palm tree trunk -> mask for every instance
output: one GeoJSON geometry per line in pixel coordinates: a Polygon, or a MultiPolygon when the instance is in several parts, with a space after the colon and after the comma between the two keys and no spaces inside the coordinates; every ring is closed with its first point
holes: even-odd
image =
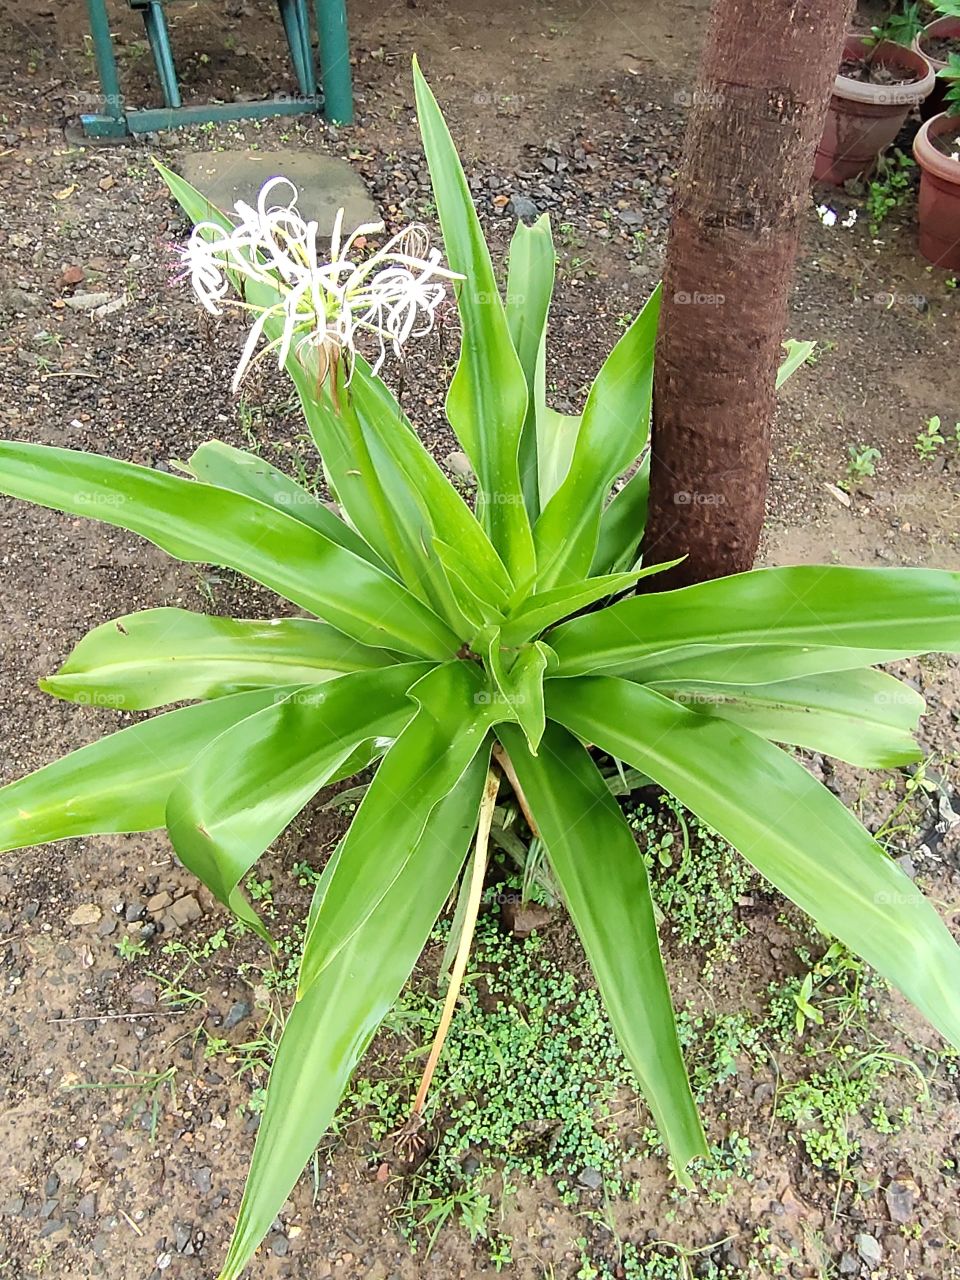
{"type": "MultiPolygon", "coordinates": [[[[683,555],[688,558],[669,575],[671,587],[749,569],[755,558],[765,513],[770,425],[774,407],[774,386],[802,215],[808,201],[813,161],[854,0],[715,0],[687,130],[668,244],[654,390],[650,512],[642,551],[649,564],[683,555]]],[[[654,591],[664,589],[663,576],[650,579],[654,591]]]]}

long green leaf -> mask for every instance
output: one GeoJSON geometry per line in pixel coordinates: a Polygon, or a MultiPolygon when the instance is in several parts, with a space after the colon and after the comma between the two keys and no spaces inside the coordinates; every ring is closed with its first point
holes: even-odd
{"type": "MultiPolygon", "coordinates": [[[[547,506],[568,475],[582,421],[582,415],[557,412],[538,398],[537,414],[538,434],[538,475],[541,510],[547,506]]],[[[543,378],[538,377],[538,387],[545,378],[545,367],[543,378]]]]}
{"type": "Polygon", "coordinates": [[[228,216],[188,182],[155,158],[151,158],[154,166],[178,203],[192,223],[212,222],[228,232],[233,229],[234,223],[228,216]]]}
{"type": "Polygon", "coordinates": [[[650,454],[648,450],[636,471],[605,507],[601,517],[597,548],[591,568],[591,575],[627,570],[636,563],[647,518],[650,475],[650,454]]]}
{"type": "Polygon", "coordinates": [[[797,761],[749,731],[719,718],[699,715],[644,687],[611,676],[547,682],[547,713],[582,738],[647,774],[731,842],[760,873],[809,914],[824,931],[840,939],[899,989],[951,1043],[960,1048],[960,950],[935,909],[844,806],[797,761]]]}
{"type": "Polygon", "coordinates": [[[639,457],[648,440],[653,381],[653,364],[660,304],[659,286],[608,356],[589,392],[568,473],[540,516],[534,530],[540,590],[587,577],[596,552],[604,500],[613,482],[639,457]]]}
{"type": "Polygon", "coordinates": [[[397,660],[390,652],[362,645],[327,624],[312,619],[286,618],[270,621],[239,620],[199,614],[176,608],[161,608],[133,613],[100,625],[81,640],[56,675],[40,680],[40,686],[47,692],[70,701],[92,705],[141,710],[175,702],[214,698],[254,688],[319,684],[340,674],[389,666],[397,660]]]}
{"type": "Polygon", "coordinates": [[[854,765],[871,768],[895,768],[924,758],[913,735],[925,706],[923,698],[914,690],[887,674],[869,668],[810,676],[763,685],[727,685],[693,681],[656,684],[653,688],[694,711],[730,720],[772,741],[799,746],[840,758],[854,765]]]}
{"type": "Polygon", "coordinates": [[[460,358],[449,389],[446,405],[447,418],[471,461],[478,480],[477,514],[518,587],[533,580],[535,565],[531,528],[521,493],[518,458],[527,405],[527,392],[523,371],[512,342],[489,253],[457,152],[434,97],[414,60],[413,75],[420,128],[450,267],[464,276],[456,292],[462,327],[460,358]]]}
{"type": "Polygon", "coordinates": [[[681,1183],[692,1185],[685,1173],[689,1161],[708,1152],[682,1058],[668,984],[661,957],[649,882],[643,859],[607,784],[581,744],[557,724],[549,724],[537,759],[532,758],[518,732],[507,724],[496,730],[508,751],[545,844],[550,863],[593,970],[614,1029],[668,1147],[681,1183]]]}
{"type": "Polygon", "coordinates": [[[143,832],[163,827],[167,795],[198,753],[216,736],[270,704],[279,692],[272,689],[239,694],[165,713],[104,737],[0,789],[0,852],[53,841],[95,834],[143,832]]]}
{"type": "Polygon", "coordinates": [[[417,703],[416,713],[384,757],[347,833],[321,912],[305,940],[298,993],[300,999],[363,924],[408,863],[430,812],[453,788],[479,750],[491,725],[504,716],[504,709],[491,698],[475,665],[456,661],[436,668],[409,691],[417,703]]]}
{"type": "Polygon", "coordinates": [[[387,565],[356,531],[339,518],[314,494],[257,455],[242,451],[219,441],[209,441],[198,447],[189,459],[189,469],[198,480],[244,494],[295,518],[384,571],[390,572],[387,565]]]}
{"type": "Polygon", "coordinates": [[[318,615],[365,644],[384,645],[412,655],[442,658],[456,652],[460,642],[444,623],[391,577],[297,520],[244,495],[128,463],[76,451],[12,442],[0,442],[0,492],[48,507],[96,519],[138,533],[174,557],[189,562],[205,562],[232,568],[318,615]]]}
{"type": "Polygon", "coordinates": [[[539,642],[523,647],[513,658],[512,664],[507,667],[499,633],[495,633],[488,650],[488,665],[505,708],[511,713],[507,718],[516,719],[524,732],[530,751],[536,756],[545,725],[543,682],[549,659],[549,648],[539,642]]]}
{"type": "Polygon", "coordinates": [[[560,625],[549,635],[565,676],[604,671],[647,681],[686,678],[714,679],[722,682],[755,683],[868,665],[921,653],[960,650],[960,574],[933,569],[868,569],[826,566],[798,566],[762,569],[701,583],[675,591],[634,596],[609,608],[560,625]],[[734,666],[741,656],[732,650],[759,647],[759,660],[764,660],[763,646],[779,646],[784,663],[778,674],[768,663],[755,679],[734,666]],[[688,658],[696,658],[694,669],[684,665],[688,658]]]}
{"type": "Polygon", "coordinates": [[[352,774],[383,753],[386,742],[396,738],[415,711],[406,691],[425,671],[423,664],[402,664],[379,670],[342,676],[325,685],[287,693],[270,706],[220,735],[199,755],[169,796],[165,820],[174,848],[184,865],[202,880],[217,898],[266,937],[266,932],[238,886],[248,871],[318,790],[333,779],[349,762],[352,774]]]}
{"type": "Polygon", "coordinates": [[[369,437],[359,413],[357,392],[349,390],[342,363],[335,371],[336,388],[316,385],[316,380],[304,370],[293,353],[284,366],[298,390],[307,425],[322,456],[329,483],[346,513],[366,540],[387,560],[412,592],[443,614],[456,627],[457,619],[448,614],[450,592],[431,546],[431,522],[429,512],[425,510],[390,460],[369,437]]]}
{"type": "Polygon", "coordinates": [[[490,626],[498,627],[502,621],[506,609],[505,605],[491,603],[491,596],[497,594],[489,589],[489,582],[481,580],[459,551],[439,539],[435,539],[434,545],[462,613],[466,621],[465,642],[470,648],[476,648],[478,639],[490,626]]]}
{"type": "Polygon", "coordinates": [[[427,554],[433,595],[446,603],[451,589],[445,577],[436,544],[441,541],[454,548],[471,567],[471,578],[476,589],[493,604],[510,593],[514,587],[505,566],[474,515],[417,436],[386,384],[374,375],[360,357],[355,362],[349,393],[370,454],[392,503],[403,508],[410,539],[427,554]]]}
{"type": "Polygon", "coordinates": [[[450,793],[431,812],[409,860],[364,923],[294,1007],[286,1023],[272,1069],[267,1098],[241,1208],[220,1280],[237,1280],[284,1203],[330,1122],[350,1077],[382,1019],[394,1003],[425,944],[462,865],[473,836],[490,753],[479,752],[450,793]]]}
{"type": "Polygon", "coordinates": [[[676,560],[623,573],[606,575],[532,594],[508,617],[503,626],[503,644],[516,645],[541,632],[561,619],[611,595],[615,595],[632,587],[641,579],[673,567],[680,561],[676,560]]]}
{"type": "MultiPolygon", "coordinates": [[[[766,645],[694,645],[638,658],[635,665],[615,672],[644,684],[700,682],[717,684],[766,685],[790,679],[858,669],[904,657],[905,651],[804,644],[766,645]]],[[[606,673],[606,667],[599,666],[595,669],[606,673]]]]}
{"type": "Polygon", "coordinates": [[[540,511],[538,471],[538,400],[537,375],[540,352],[544,348],[548,315],[554,284],[556,261],[549,216],[544,213],[531,228],[518,221],[509,249],[506,311],[507,325],[525,377],[528,393],[526,414],[519,449],[519,461],[521,488],[530,519],[535,521],[540,511]]]}
{"type": "Polygon", "coordinates": [[[379,467],[384,469],[389,462],[391,493],[402,484],[417,503],[425,525],[446,541],[457,546],[465,558],[473,562],[476,572],[489,579],[496,589],[506,593],[512,590],[513,583],[503,563],[469,507],[420,440],[408,418],[385,382],[372,374],[370,367],[362,357],[356,357],[350,392],[379,467]]]}
{"type": "Polygon", "coordinates": [[[788,339],[781,344],[788,353],[778,368],[775,383],[775,389],[779,390],[783,385],[801,365],[807,362],[816,346],[816,341],[801,341],[793,339],[788,339]]]}

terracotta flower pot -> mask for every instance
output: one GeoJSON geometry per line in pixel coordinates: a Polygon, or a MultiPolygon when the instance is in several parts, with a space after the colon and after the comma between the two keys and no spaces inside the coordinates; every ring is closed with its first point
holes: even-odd
{"type": "Polygon", "coordinates": [[[953,132],[956,142],[955,150],[960,154],[960,116],[943,113],[930,119],[922,126],[914,142],[913,152],[921,171],[921,180],[918,211],[920,252],[930,263],[948,270],[960,270],[960,163],[935,145],[935,140],[953,132]]]}
{"type": "Polygon", "coordinates": [[[936,77],[926,58],[915,50],[890,42],[884,42],[874,48],[862,37],[852,34],[844,41],[843,60],[871,57],[874,64],[888,69],[891,74],[916,77],[882,84],[864,82],[838,74],[829,106],[824,133],[815,158],[814,179],[841,185],[847,180],[867,172],[872,168],[878,155],[893,142],[911,108],[920,104],[931,93],[936,77]]]}
{"type": "MultiPolygon", "coordinates": [[[[926,25],[916,38],[913,46],[914,50],[926,58],[936,74],[947,64],[946,60],[934,55],[929,49],[931,41],[941,38],[951,38],[958,41],[958,52],[960,52],[960,17],[948,17],[940,18],[926,25]]],[[[947,86],[944,80],[937,79],[933,90],[921,107],[921,114],[926,120],[943,110],[943,104],[947,86]]]]}

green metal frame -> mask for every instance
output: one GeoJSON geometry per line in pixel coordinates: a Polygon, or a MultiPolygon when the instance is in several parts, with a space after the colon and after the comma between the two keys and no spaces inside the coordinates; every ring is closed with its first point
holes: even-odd
{"type": "Polygon", "coordinates": [[[193,124],[323,112],[329,121],[345,124],[353,123],[353,103],[345,0],[313,0],[319,39],[322,94],[318,94],[306,0],[279,0],[280,12],[300,93],[261,101],[183,106],[161,0],[130,0],[131,6],[141,11],[166,105],[162,108],[126,109],[122,93],[105,0],[87,0],[91,35],[103,100],[100,112],[81,114],[82,131],[90,137],[117,138],[193,124]]]}

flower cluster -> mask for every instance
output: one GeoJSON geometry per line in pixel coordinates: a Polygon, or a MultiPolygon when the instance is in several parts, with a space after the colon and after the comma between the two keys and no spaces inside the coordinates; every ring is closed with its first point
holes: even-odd
{"type": "MultiPolygon", "coordinates": [[[[825,205],[818,205],[816,211],[820,219],[824,226],[831,228],[836,225],[838,218],[838,214],[832,207],[825,205]]],[[[848,228],[853,227],[857,221],[858,215],[856,210],[851,210],[847,215],[840,223],[841,227],[848,228]]]]}
{"type": "Polygon", "coordinates": [[[398,356],[406,340],[428,334],[445,294],[445,282],[464,278],[440,266],[440,251],[430,246],[428,230],[415,223],[389,239],[385,246],[359,262],[355,256],[367,237],[384,231],[383,223],[361,225],[344,239],[342,209],[337,213],[327,258],[318,249],[318,223],[305,220],[297,209],[297,189],[287,178],[274,177],[261,188],[255,208],[240,200],[235,205],[237,224],[229,231],[215,221],[198,223],[181,254],[199,300],[207,311],[216,316],[233,288],[241,297],[230,300],[256,315],[232,382],[235,391],[252,361],[266,329],[268,341],[261,354],[276,348],[281,368],[292,350],[303,360],[312,352],[322,381],[341,354],[352,359],[358,334],[371,333],[378,347],[373,371],[378,371],[390,347],[398,356]],[[276,203],[279,188],[288,198],[276,203]]]}

